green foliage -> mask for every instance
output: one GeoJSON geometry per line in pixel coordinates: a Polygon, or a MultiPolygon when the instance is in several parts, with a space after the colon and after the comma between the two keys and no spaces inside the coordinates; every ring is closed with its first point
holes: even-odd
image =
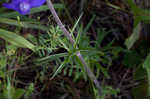
{"type": "Polygon", "coordinates": [[[26,90],[26,93],[24,95],[25,99],[28,99],[32,93],[34,89],[34,85],[35,84],[31,83],[26,90]]]}
{"type": "Polygon", "coordinates": [[[147,72],[148,78],[148,96],[150,96],[150,54],[149,54],[143,64],[143,68],[145,68],[147,72]]]}
{"type": "Polygon", "coordinates": [[[0,37],[4,39],[8,42],[17,46],[17,47],[28,48],[34,51],[35,50],[35,46],[31,43],[22,37],[18,35],[15,33],[9,31],[3,30],[5,29],[0,29],[0,37]]]}
{"type": "Polygon", "coordinates": [[[98,93],[95,87],[93,86],[94,93],[95,95],[95,99],[106,99],[107,97],[107,95],[112,95],[117,96],[117,94],[121,91],[118,89],[114,89],[110,86],[104,86],[103,84],[102,90],[103,88],[103,92],[101,98],[99,97],[97,93],[98,93]]]}
{"type": "Polygon", "coordinates": [[[128,3],[131,9],[131,12],[132,10],[134,17],[133,15],[134,19],[134,26],[136,27],[137,24],[139,24],[139,22],[147,22],[148,21],[149,22],[150,18],[149,14],[150,16],[150,11],[148,10],[137,7],[133,0],[127,0],[128,3]]]}
{"type": "Polygon", "coordinates": [[[142,55],[141,57],[139,53],[136,53],[138,52],[134,50],[130,50],[128,51],[127,51],[125,55],[123,60],[123,64],[128,67],[132,67],[131,68],[135,67],[141,63],[142,62],[141,58],[142,60],[142,55]]]}
{"type": "Polygon", "coordinates": [[[127,0],[128,3],[130,7],[133,14],[134,22],[134,27],[132,35],[127,39],[126,39],[125,43],[128,49],[130,49],[133,45],[139,38],[139,34],[140,34],[142,28],[141,23],[141,22],[148,23],[149,23],[150,17],[150,11],[148,10],[147,10],[137,7],[133,0],[127,0]]]}
{"type": "MultiPolygon", "coordinates": [[[[88,81],[87,75],[80,61],[76,56],[75,53],[79,50],[90,67],[91,69],[96,75],[98,78],[102,73],[108,80],[110,77],[108,71],[109,68],[112,64],[112,61],[118,57],[118,54],[124,49],[117,47],[112,47],[112,42],[107,45],[108,46],[102,47],[102,42],[104,42],[104,38],[110,33],[107,32],[103,29],[98,29],[97,32],[98,36],[97,36],[96,40],[95,40],[91,42],[89,38],[86,33],[90,27],[95,16],[93,16],[93,17],[85,29],[83,29],[82,25],[78,25],[79,21],[81,17],[80,16],[73,27],[74,28],[70,30],[74,39],[75,39],[75,44],[72,46],[68,41],[63,35],[61,31],[58,27],[58,26],[55,27],[51,25],[48,32],[44,34],[39,34],[39,39],[37,40],[32,36],[30,34],[29,40],[33,42],[32,43],[36,45],[38,49],[37,53],[39,56],[39,58],[34,59],[34,64],[38,65],[38,66],[42,65],[44,71],[41,72],[42,75],[46,74],[46,68],[49,67],[49,62],[55,61],[56,63],[53,69],[53,75],[51,75],[51,79],[56,78],[54,77],[59,77],[60,73],[64,75],[64,76],[73,77],[73,81],[76,82],[80,81],[80,79],[85,79],[83,80],[88,81]],[[59,49],[64,50],[64,52],[59,52],[59,49]],[[78,50],[74,49],[78,46],[77,45],[79,46],[78,50]],[[104,67],[103,65],[105,65],[109,67],[104,67]],[[79,34],[74,34],[74,32],[79,34]],[[85,33],[83,34],[80,33],[85,33]],[[108,55],[110,54],[111,56],[108,55]]],[[[110,93],[113,92],[111,88],[108,88],[108,93],[106,91],[105,95],[110,93]]],[[[97,89],[93,89],[93,91],[96,90],[97,89]]]]}
{"type": "Polygon", "coordinates": [[[4,91],[3,94],[6,99],[20,99],[23,94],[24,94],[24,90],[22,89],[18,89],[20,88],[15,89],[11,84],[9,77],[7,80],[7,83],[4,87],[4,89],[7,89],[5,90],[4,91]]]}
{"type": "MultiPolygon", "coordinates": [[[[16,20],[11,19],[7,18],[0,17],[0,23],[2,23],[16,26],[26,28],[39,29],[40,30],[47,31],[48,29],[48,28],[42,25],[34,24],[32,24],[28,22],[23,22],[19,20],[18,21],[16,20]]],[[[18,16],[18,18],[19,18],[19,17],[18,16]]]]}
{"type": "Polygon", "coordinates": [[[25,99],[29,99],[30,95],[31,95],[33,90],[34,90],[33,85],[33,84],[30,85],[28,89],[24,90],[26,89],[16,88],[14,87],[16,86],[11,85],[11,81],[8,76],[7,79],[8,77],[7,82],[5,85],[2,85],[0,84],[3,89],[0,88],[1,91],[2,89],[2,94],[1,92],[0,97],[2,97],[2,99],[20,99],[21,97],[25,97],[25,99]]]}
{"type": "MultiPolygon", "coordinates": [[[[14,78],[10,79],[11,76],[12,78],[13,72],[14,71],[9,70],[8,71],[6,66],[9,64],[9,68],[13,68],[13,66],[15,63],[14,64],[14,59],[17,59],[13,56],[15,56],[15,54],[16,53],[12,52],[11,53],[7,51],[14,50],[12,49],[16,47],[11,45],[9,45],[5,46],[8,47],[6,48],[10,50],[6,50],[6,52],[4,51],[0,53],[0,79],[1,77],[0,84],[0,98],[3,99],[21,99],[19,98],[24,97],[24,95],[28,94],[28,98],[32,93],[31,92],[31,87],[30,90],[21,88],[17,88],[14,83],[15,83],[14,80],[14,78]]],[[[28,99],[27,97],[26,99],[28,99]]],[[[19,60],[19,57],[18,58],[19,60]]],[[[17,63],[17,60],[16,61],[17,63]]]]}
{"type": "MultiPolygon", "coordinates": [[[[136,5],[133,1],[134,0],[128,0],[128,3],[131,9],[131,12],[132,10],[134,17],[133,15],[134,19],[134,27],[135,27],[131,36],[127,39],[125,43],[129,50],[133,45],[139,38],[139,33],[140,33],[142,28],[141,26],[141,22],[145,23],[149,23],[150,17],[150,10],[146,10],[138,7],[136,5]]],[[[144,62],[143,67],[145,69],[146,69],[148,77],[148,96],[150,96],[150,78],[149,74],[150,76],[150,71],[149,67],[150,63],[149,64],[150,60],[150,56],[149,54],[144,62]]],[[[139,71],[137,72],[135,73],[137,74],[141,74],[141,76],[144,72],[139,71]]],[[[136,56],[135,54],[134,56],[136,56]]],[[[134,59],[136,59],[135,57],[134,59]]]]}
{"type": "MultiPolygon", "coordinates": [[[[16,12],[15,12],[4,13],[7,11],[3,10],[5,11],[1,12],[0,19],[0,23],[2,23],[16,26],[26,28],[38,29],[40,30],[47,31],[48,29],[48,28],[36,22],[36,24],[32,24],[34,23],[20,21],[20,17],[25,17],[21,15],[16,12]],[[10,18],[15,18],[18,20],[12,19],[10,18]]],[[[19,47],[28,48],[34,51],[35,51],[35,46],[26,40],[22,37],[21,38],[18,34],[11,32],[10,32],[7,30],[2,29],[2,28],[1,26],[0,33],[1,34],[0,37],[2,38],[9,42],[13,43],[14,44],[19,47]]],[[[33,14],[39,12],[48,10],[48,7],[46,6],[42,6],[39,8],[34,8],[31,10],[31,14],[33,14]]],[[[62,9],[64,8],[63,5],[59,4],[55,4],[54,7],[58,9],[62,9]]]]}
{"type": "Polygon", "coordinates": [[[128,39],[126,39],[125,44],[129,50],[138,39],[139,39],[141,30],[142,30],[141,24],[139,23],[134,29],[132,34],[131,35],[128,39]]]}
{"type": "MultiPolygon", "coordinates": [[[[89,22],[84,28],[82,24],[79,24],[82,17],[82,14],[76,21],[72,29],[70,29],[71,34],[75,42],[74,45],[70,44],[70,43],[64,36],[62,32],[58,26],[51,24],[53,25],[46,26],[35,19],[32,19],[25,16],[20,15],[16,12],[6,12],[6,8],[2,10],[0,10],[3,14],[0,15],[0,23],[5,25],[0,26],[0,38],[4,39],[6,42],[4,50],[0,54],[0,78],[4,79],[4,82],[0,81],[0,92],[2,91],[4,93],[0,93],[0,98],[14,99],[18,99],[22,98],[28,99],[31,95],[35,89],[34,88],[34,82],[30,84],[27,88],[17,88],[15,84],[15,78],[11,79],[14,70],[7,70],[6,66],[9,65],[11,69],[16,65],[15,62],[19,64],[24,64],[25,60],[31,57],[33,55],[26,56],[26,53],[22,52],[23,54],[19,56],[18,53],[20,53],[18,50],[19,47],[24,48],[29,48],[37,56],[30,60],[34,65],[34,67],[39,66],[43,69],[39,72],[38,72],[36,76],[35,81],[36,82],[40,79],[41,83],[48,79],[53,80],[56,76],[56,78],[62,75],[65,76],[70,77],[73,81],[75,83],[81,80],[88,81],[88,77],[82,65],[80,60],[76,57],[75,52],[80,51],[88,65],[97,78],[104,74],[103,80],[110,79],[109,69],[112,65],[112,62],[119,57],[120,52],[125,52],[126,54],[123,60],[123,64],[128,67],[136,68],[136,65],[140,67],[143,60],[141,54],[134,50],[130,50],[126,50],[120,47],[113,47],[113,40],[109,43],[103,46],[103,42],[105,42],[105,37],[107,37],[110,32],[104,30],[106,29],[99,29],[95,30],[97,36],[92,42],[88,33],[92,24],[96,17],[96,15],[93,15],[89,22]],[[32,29],[41,30],[43,31],[37,31],[37,37],[33,34],[27,34],[26,39],[19,34],[15,32],[23,28],[28,28],[32,29]],[[13,32],[7,31],[7,26],[16,26],[17,30],[13,32]],[[53,74],[48,73],[49,67],[53,74]]],[[[128,49],[131,49],[135,42],[139,39],[139,35],[142,28],[141,23],[143,21],[145,22],[150,20],[149,16],[145,16],[149,11],[137,7],[132,1],[133,0],[128,0],[128,4],[129,4],[134,15],[134,27],[133,34],[126,40],[125,44],[128,49]]],[[[112,95],[116,96],[120,91],[119,89],[114,89],[110,86],[106,85],[102,81],[102,89],[103,91],[101,99],[105,99],[107,95],[112,95]]],[[[40,6],[42,7],[32,9],[31,14],[35,14],[35,13],[48,10],[48,6],[40,6]]],[[[92,91],[96,99],[100,99],[98,95],[98,91],[95,87],[91,80],[90,82],[92,88],[87,88],[92,91]]],[[[144,70],[138,69],[134,75],[136,79],[145,79],[141,77],[142,74],[146,74],[144,70]]],[[[149,55],[143,65],[149,75],[150,71],[149,67],[149,55]]],[[[60,9],[64,9],[64,6],[61,4],[56,4],[54,8],[60,9]]],[[[107,2],[109,6],[120,10],[120,8],[111,4],[107,2]]],[[[148,79],[150,82],[150,78],[148,75],[148,79]]],[[[67,17],[70,17],[69,12],[67,17]]],[[[66,7],[64,11],[67,11],[66,7]]],[[[67,89],[72,90],[71,88],[67,89]]],[[[43,88],[45,88],[45,84],[43,88]]]]}

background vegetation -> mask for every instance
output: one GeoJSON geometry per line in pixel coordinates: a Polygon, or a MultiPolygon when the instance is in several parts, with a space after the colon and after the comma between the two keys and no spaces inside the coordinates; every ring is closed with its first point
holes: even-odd
{"type": "Polygon", "coordinates": [[[138,1],[128,0],[56,0],[52,0],[53,3],[58,15],[62,21],[62,22],[71,34],[75,43],[71,44],[65,36],[62,31],[56,23],[47,5],[45,4],[38,8],[32,8],[30,15],[21,15],[15,11],[9,10],[1,6],[1,4],[9,1],[1,0],[0,3],[0,99],[149,99],[150,93],[150,54],[149,56],[150,48],[149,43],[150,37],[149,30],[150,12],[148,3],[150,4],[149,0],[138,1]],[[102,89],[102,95],[98,96],[98,89],[88,75],[84,68],[84,66],[76,55],[76,51],[80,51],[85,61],[96,77],[102,89]]]}

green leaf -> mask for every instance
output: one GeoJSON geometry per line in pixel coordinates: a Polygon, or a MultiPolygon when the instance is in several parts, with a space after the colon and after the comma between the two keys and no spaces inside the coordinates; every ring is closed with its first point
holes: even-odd
{"type": "MultiPolygon", "coordinates": [[[[75,38],[73,34],[79,23],[79,22],[81,19],[83,15],[82,13],[74,25],[70,33],[73,38],[74,40],[75,38]]],[[[77,38],[76,38],[74,46],[76,46],[78,38],[78,37],[80,34],[79,32],[77,35],[77,38]]]]}
{"type": "Polygon", "coordinates": [[[66,53],[58,53],[60,54],[55,54],[41,58],[34,60],[36,64],[36,62],[42,63],[40,62],[42,62],[56,60],[58,58],[64,57],[69,55],[66,53]]]}
{"type": "Polygon", "coordinates": [[[145,69],[140,65],[139,66],[135,68],[135,71],[133,75],[134,79],[134,80],[138,81],[136,80],[140,81],[145,80],[143,79],[147,78],[147,73],[145,69]]]}
{"type": "Polygon", "coordinates": [[[63,68],[64,67],[67,62],[68,64],[68,60],[65,60],[57,69],[51,78],[52,79],[59,73],[60,73],[63,68]]]}
{"type": "MultiPolygon", "coordinates": [[[[144,21],[145,22],[149,21],[150,19],[150,10],[145,9],[141,8],[140,8],[135,4],[133,0],[128,0],[128,4],[130,7],[133,13],[134,17],[134,26],[136,26],[139,22],[144,21]]],[[[150,22],[148,22],[148,23],[149,23],[150,22]]]]}
{"type": "Polygon", "coordinates": [[[111,4],[111,2],[107,0],[105,0],[106,4],[111,7],[118,10],[124,10],[118,6],[117,6],[113,4],[111,4]]]}
{"type": "Polygon", "coordinates": [[[29,28],[41,30],[46,31],[49,29],[43,25],[32,24],[28,22],[24,22],[11,19],[7,18],[0,17],[0,23],[2,23],[16,26],[25,28],[29,28]]]}
{"type": "Polygon", "coordinates": [[[34,89],[34,84],[32,82],[28,87],[24,96],[25,99],[29,99],[29,97],[32,93],[34,89]]]}
{"type": "MultiPolygon", "coordinates": [[[[0,69],[4,68],[7,64],[7,57],[1,54],[0,55],[0,69]]],[[[1,71],[0,70],[0,72],[1,72],[1,71]]],[[[0,74],[0,76],[1,76],[1,75],[0,74]]]]}
{"type": "Polygon", "coordinates": [[[138,14],[142,13],[143,10],[136,5],[133,1],[134,0],[127,0],[128,4],[130,7],[134,15],[140,15],[138,14]]]}
{"type": "Polygon", "coordinates": [[[150,54],[149,54],[144,62],[143,67],[146,69],[148,77],[148,96],[150,96],[150,54]]]}
{"type": "Polygon", "coordinates": [[[147,68],[150,69],[150,54],[149,54],[144,62],[143,67],[147,69],[147,68]]]}
{"type": "Polygon", "coordinates": [[[130,37],[126,39],[125,44],[126,45],[129,50],[139,38],[140,34],[140,32],[142,28],[141,24],[140,23],[134,28],[133,32],[130,37]]]}
{"type": "Polygon", "coordinates": [[[88,24],[86,26],[83,32],[83,34],[87,32],[92,24],[94,20],[96,17],[96,15],[94,14],[91,19],[90,19],[88,24]]]}
{"type": "Polygon", "coordinates": [[[134,67],[141,63],[141,60],[142,58],[139,53],[137,53],[134,49],[133,51],[131,50],[127,52],[124,57],[123,62],[123,63],[125,66],[133,68],[134,67]]]}
{"type": "Polygon", "coordinates": [[[150,23],[150,16],[142,15],[140,16],[136,16],[136,20],[137,19],[145,23],[150,23]]]}
{"type": "Polygon", "coordinates": [[[110,32],[107,32],[103,29],[98,29],[97,32],[97,44],[100,45],[102,44],[102,42],[104,39],[110,32]]]}
{"type": "Polygon", "coordinates": [[[15,94],[13,95],[13,99],[20,99],[21,97],[21,95],[22,97],[25,91],[24,89],[18,88],[16,89],[15,90],[15,94]]]}
{"type": "Polygon", "coordinates": [[[27,48],[31,49],[31,50],[35,51],[35,46],[24,38],[20,36],[13,32],[7,31],[3,29],[0,29],[0,38],[1,38],[14,45],[18,47],[27,48]]]}
{"type": "Polygon", "coordinates": [[[147,82],[144,78],[144,80],[140,80],[140,83],[132,89],[133,99],[150,99],[150,98],[147,94],[147,90],[148,86],[147,82]]]}

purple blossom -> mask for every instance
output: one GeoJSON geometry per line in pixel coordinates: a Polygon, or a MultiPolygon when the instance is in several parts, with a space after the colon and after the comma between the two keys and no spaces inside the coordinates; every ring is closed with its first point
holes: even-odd
{"type": "Polygon", "coordinates": [[[30,9],[35,7],[39,7],[47,1],[45,0],[12,0],[11,3],[4,3],[3,6],[9,9],[12,9],[18,11],[20,14],[25,15],[29,13],[30,13],[30,9]]]}

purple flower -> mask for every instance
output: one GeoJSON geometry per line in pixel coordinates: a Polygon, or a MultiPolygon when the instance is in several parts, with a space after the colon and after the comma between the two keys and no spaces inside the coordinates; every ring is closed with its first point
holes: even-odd
{"type": "Polygon", "coordinates": [[[25,15],[29,13],[31,8],[38,7],[39,7],[47,1],[45,0],[12,0],[12,2],[10,3],[4,3],[3,6],[9,9],[12,9],[18,11],[20,14],[25,15]]]}

